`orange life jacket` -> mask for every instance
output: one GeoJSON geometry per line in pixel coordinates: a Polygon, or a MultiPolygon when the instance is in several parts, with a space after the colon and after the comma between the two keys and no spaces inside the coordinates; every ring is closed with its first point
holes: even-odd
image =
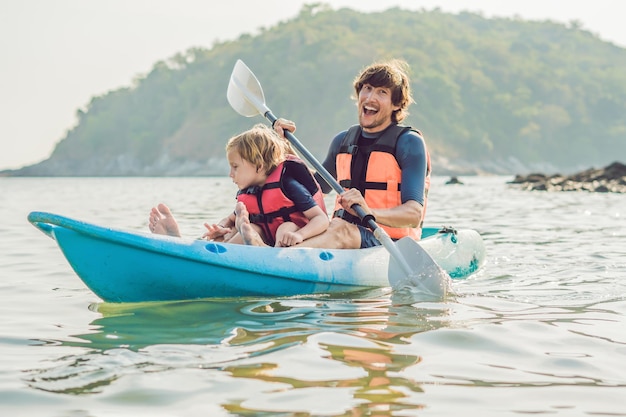
{"type": "Polygon", "coordinates": [[[296,209],[294,202],[287,197],[283,188],[283,178],[287,175],[295,179],[303,185],[311,194],[316,202],[326,213],[326,209],[321,188],[304,162],[300,159],[293,155],[288,155],[287,159],[276,167],[269,175],[263,187],[251,187],[245,190],[240,190],[237,195],[237,200],[244,203],[250,215],[250,222],[256,224],[262,228],[266,242],[273,246],[275,242],[276,232],[279,226],[285,222],[291,221],[299,227],[306,225],[309,221],[304,214],[296,209]]]}
{"type": "MultiPolygon", "coordinates": [[[[391,208],[401,205],[401,179],[402,171],[395,157],[397,140],[405,131],[412,130],[422,136],[420,132],[410,127],[392,124],[371,145],[358,147],[357,142],[361,134],[361,128],[357,125],[350,128],[343,140],[336,158],[336,167],[338,183],[345,189],[356,188],[360,190],[368,206],[373,209],[380,208],[391,208]],[[362,153],[359,157],[354,157],[358,153],[362,153]]],[[[421,238],[421,229],[426,212],[427,196],[430,185],[430,176],[431,168],[430,155],[426,149],[427,165],[427,172],[425,182],[425,190],[422,220],[419,226],[414,228],[397,228],[380,225],[392,239],[399,239],[408,235],[417,240],[421,238]]],[[[336,211],[342,209],[338,197],[335,206],[336,211]]]]}

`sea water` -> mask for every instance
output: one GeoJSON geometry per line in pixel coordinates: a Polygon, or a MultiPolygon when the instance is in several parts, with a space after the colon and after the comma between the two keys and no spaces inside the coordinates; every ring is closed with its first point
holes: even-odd
{"type": "Polygon", "coordinates": [[[166,202],[177,216],[184,236],[199,237],[205,221],[216,222],[233,209],[235,188],[228,178],[0,178],[0,415],[5,416],[403,416],[626,416],[626,195],[614,194],[527,192],[507,185],[508,177],[462,177],[463,185],[444,185],[447,178],[435,177],[429,198],[427,225],[475,229],[482,235],[487,251],[487,264],[469,279],[454,282],[455,296],[440,302],[416,301],[410,293],[378,289],[348,297],[312,296],[181,301],[168,303],[106,304],[93,294],[73,272],[54,241],[29,224],[25,217],[31,211],[47,211],[107,226],[132,230],[146,230],[149,209],[158,202],[166,202]]]}

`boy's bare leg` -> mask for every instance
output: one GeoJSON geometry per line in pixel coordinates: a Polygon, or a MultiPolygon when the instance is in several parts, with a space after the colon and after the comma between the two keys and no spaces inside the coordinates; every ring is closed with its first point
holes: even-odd
{"type": "Polygon", "coordinates": [[[249,221],[249,214],[246,207],[242,202],[238,202],[235,207],[236,218],[235,225],[242,239],[244,244],[255,246],[268,246],[257,231],[249,221]]]}

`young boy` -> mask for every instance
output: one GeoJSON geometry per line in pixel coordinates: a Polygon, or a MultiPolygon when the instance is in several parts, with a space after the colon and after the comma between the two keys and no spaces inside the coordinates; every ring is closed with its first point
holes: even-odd
{"type": "MultiPolygon", "coordinates": [[[[202,238],[227,242],[288,247],[324,232],[328,228],[329,222],[320,187],[307,167],[293,152],[286,142],[277,136],[274,131],[262,124],[258,124],[249,130],[231,138],[226,147],[227,157],[230,167],[229,175],[239,189],[237,196],[237,211],[247,213],[244,224],[236,225],[236,214],[232,213],[215,224],[204,223],[207,231],[202,238]],[[238,230],[243,226],[246,232],[242,235],[238,230]],[[253,240],[245,237],[255,235],[253,240]]],[[[157,208],[153,208],[150,215],[150,230],[156,233],[179,235],[178,228],[167,207],[161,203],[157,208]]]]}

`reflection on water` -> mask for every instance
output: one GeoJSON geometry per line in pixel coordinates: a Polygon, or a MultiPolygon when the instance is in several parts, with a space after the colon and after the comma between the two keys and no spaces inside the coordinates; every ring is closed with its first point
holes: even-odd
{"type": "MultiPolygon", "coordinates": [[[[52,367],[30,371],[27,379],[30,386],[40,390],[78,395],[100,392],[102,387],[113,383],[123,376],[135,373],[162,372],[182,368],[218,372],[236,379],[252,379],[279,386],[284,390],[338,389],[349,390],[352,394],[355,412],[370,416],[376,411],[416,408],[418,404],[403,403],[406,391],[421,392],[420,386],[399,374],[406,368],[421,363],[419,355],[400,352],[395,348],[407,345],[412,335],[445,326],[447,310],[446,304],[421,304],[417,307],[389,294],[379,294],[376,298],[349,299],[299,298],[264,300],[226,299],[162,303],[120,304],[94,304],[90,308],[102,315],[91,323],[92,332],[73,336],[68,340],[45,343],[76,348],[78,353],[57,358],[52,367]],[[298,363],[306,357],[306,363],[298,363]]],[[[239,400],[222,403],[224,409],[244,415],[253,410],[252,405],[239,400]]]]}
{"type": "Polygon", "coordinates": [[[153,304],[96,304],[88,311],[87,306],[97,299],[77,278],[54,243],[25,221],[29,210],[49,211],[114,227],[145,230],[146,210],[157,201],[171,202],[186,236],[198,236],[204,221],[218,220],[232,205],[231,179],[0,179],[6,203],[0,205],[2,238],[0,256],[3,326],[0,332],[0,402],[3,415],[128,415],[128,408],[142,410],[132,415],[243,416],[474,415],[503,417],[513,415],[626,416],[624,363],[626,340],[626,227],[623,195],[525,193],[506,187],[504,178],[466,178],[464,187],[443,187],[444,178],[434,177],[428,217],[429,224],[476,228],[485,240],[488,256],[485,268],[466,280],[454,282],[455,298],[442,303],[425,303],[405,294],[371,293],[358,295],[358,299],[318,297],[279,299],[219,300],[153,304]]]}

